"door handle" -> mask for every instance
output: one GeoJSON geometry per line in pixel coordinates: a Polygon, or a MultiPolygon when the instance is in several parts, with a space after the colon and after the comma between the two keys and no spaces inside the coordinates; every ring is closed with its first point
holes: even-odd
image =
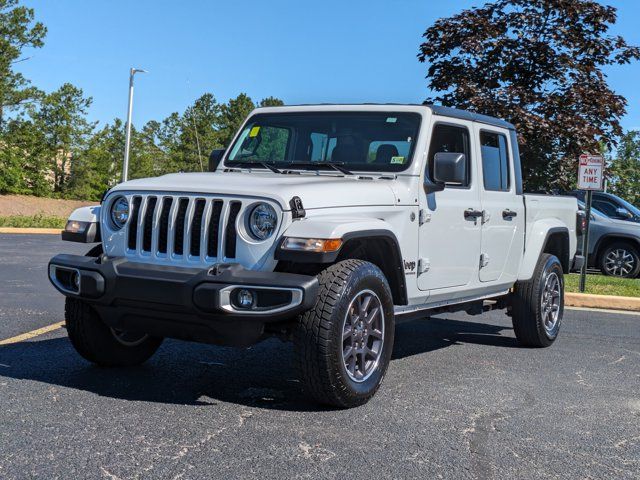
{"type": "Polygon", "coordinates": [[[503,219],[510,219],[517,216],[517,212],[507,209],[503,211],[502,214],[503,219]]]}
{"type": "Polygon", "coordinates": [[[468,209],[464,211],[464,218],[467,219],[477,219],[478,217],[482,217],[484,213],[483,211],[476,210],[472,208],[468,208],[468,209]]]}

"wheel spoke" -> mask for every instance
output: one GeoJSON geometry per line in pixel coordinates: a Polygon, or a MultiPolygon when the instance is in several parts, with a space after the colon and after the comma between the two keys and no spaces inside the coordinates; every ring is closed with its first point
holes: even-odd
{"type": "Polygon", "coordinates": [[[347,325],[343,331],[342,339],[343,341],[352,336],[353,334],[353,329],[351,325],[347,325]]]}
{"type": "Polygon", "coordinates": [[[369,336],[376,339],[383,339],[383,332],[377,329],[371,329],[369,332],[369,336]]]}
{"type": "Polygon", "coordinates": [[[372,295],[366,295],[361,299],[359,307],[361,317],[366,318],[367,312],[372,299],[372,295]]]}
{"type": "Polygon", "coordinates": [[[366,318],[365,321],[367,325],[371,326],[378,316],[380,312],[380,308],[378,307],[374,307],[369,313],[366,318]]]}

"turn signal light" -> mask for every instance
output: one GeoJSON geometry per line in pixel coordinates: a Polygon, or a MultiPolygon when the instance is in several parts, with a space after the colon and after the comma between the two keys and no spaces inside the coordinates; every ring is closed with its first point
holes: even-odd
{"type": "Polygon", "coordinates": [[[340,249],[343,243],[342,239],[320,239],[304,238],[286,237],[282,243],[281,248],[284,250],[303,251],[314,252],[334,252],[340,249]]]}

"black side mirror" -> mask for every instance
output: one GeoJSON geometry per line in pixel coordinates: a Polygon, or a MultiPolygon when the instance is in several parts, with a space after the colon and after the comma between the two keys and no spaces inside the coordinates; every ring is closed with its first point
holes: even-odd
{"type": "Polygon", "coordinates": [[[633,215],[625,208],[619,207],[617,208],[616,209],[616,214],[619,218],[624,219],[628,219],[633,218],[633,215]]]}
{"type": "Polygon", "coordinates": [[[464,185],[466,178],[466,157],[464,153],[442,152],[437,152],[434,157],[434,181],[440,183],[445,184],[464,185]]]}
{"type": "Polygon", "coordinates": [[[209,161],[208,168],[209,171],[212,172],[216,170],[225,152],[225,149],[217,149],[212,151],[209,157],[209,161]]]}

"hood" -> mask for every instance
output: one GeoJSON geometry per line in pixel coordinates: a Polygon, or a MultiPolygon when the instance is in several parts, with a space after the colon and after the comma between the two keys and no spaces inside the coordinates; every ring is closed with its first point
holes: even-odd
{"type": "Polygon", "coordinates": [[[607,218],[608,222],[609,223],[614,225],[618,228],[623,229],[627,229],[639,235],[640,235],[640,223],[635,222],[627,220],[621,220],[617,219],[607,218]]]}
{"type": "Polygon", "coordinates": [[[158,177],[127,181],[116,186],[110,191],[148,191],[214,194],[266,198],[277,201],[284,210],[290,210],[289,202],[294,195],[300,197],[305,209],[357,206],[395,205],[397,200],[389,180],[381,179],[360,179],[349,176],[344,177],[326,174],[282,174],[255,172],[208,172],[204,173],[185,173],[171,174],[158,177]]]}

